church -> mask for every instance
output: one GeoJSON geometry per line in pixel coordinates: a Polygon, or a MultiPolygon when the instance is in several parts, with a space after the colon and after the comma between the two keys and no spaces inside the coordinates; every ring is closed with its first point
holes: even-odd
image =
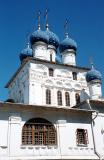
{"type": "Polygon", "coordinates": [[[58,36],[50,30],[48,22],[48,13],[46,10],[46,17],[45,30],[41,29],[40,16],[40,11],[38,14],[38,18],[37,29],[32,32],[26,46],[20,53],[20,66],[7,83],[5,87],[8,89],[8,99],[4,102],[0,102],[0,160],[48,160],[55,159],[64,160],[68,159],[73,160],[104,160],[104,100],[102,96],[102,77],[100,72],[96,70],[93,64],[92,64],[91,68],[83,67],[76,65],[77,43],[68,35],[68,20],[65,24],[65,36],[61,42],[58,36]]]}

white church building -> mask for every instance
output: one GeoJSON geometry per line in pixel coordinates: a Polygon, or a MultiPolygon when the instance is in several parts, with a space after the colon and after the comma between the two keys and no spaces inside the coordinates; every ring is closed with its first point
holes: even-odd
{"type": "Polygon", "coordinates": [[[0,160],[48,160],[55,159],[86,160],[104,160],[104,100],[102,97],[102,88],[101,90],[102,78],[100,72],[95,69],[92,64],[91,69],[85,67],[77,66],[76,63],[77,45],[75,41],[69,37],[67,30],[67,24],[66,22],[65,36],[64,40],[60,43],[58,36],[49,29],[48,20],[48,16],[46,13],[46,30],[42,30],[40,24],[40,13],[38,19],[38,28],[30,36],[30,40],[25,49],[22,50],[20,54],[20,59],[21,63],[18,69],[6,85],[9,97],[5,102],[0,102],[0,160]]]}

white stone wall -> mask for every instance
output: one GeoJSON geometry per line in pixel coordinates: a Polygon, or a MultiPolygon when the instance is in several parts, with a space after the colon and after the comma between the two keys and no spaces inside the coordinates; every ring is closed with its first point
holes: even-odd
{"type": "Polygon", "coordinates": [[[82,101],[86,99],[84,94],[82,97],[82,92],[83,88],[87,96],[89,94],[87,84],[85,78],[85,72],[82,70],[69,67],[62,67],[64,66],[53,64],[55,65],[48,63],[38,62],[34,61],[36,62],[32,62],[25,64],[25,65],[17,75],[9,87],[9,98],[14,99],[14,100],[16,103],[35,104],[42,105],[46,105],[46,89],[50,89],[52,93],[52,103],[51,105],[57,106],[57,92],[59,89],[62,93],[62,102],[63,100],[62,106],[65,106],[65,93],[66,91],[69,92],[70,96],[70,106],[72,106],[76,105],[75,94],[78,93],[80,94],[81,100],[82,101]],[[54,75],[53,76],[49,76],[49,68],[53,68],[54,75]],[[77,80],[73,80],[72,72],[77,72],[77,80]]]}
{"type": "Polygon", "coordinates": [[[8,91],[9,95],[9,99],[13,99],[16,103],[27,103],[28,105],[29,101],[29,63],[27,63],[16,76],[15,78],[9,86],[8,88],[9,92],[8,91]]]}
{"type": "Polygon", "coordinates": [[[13,111],[12,112],[8,110],[8,113],[4,111],[0,113],[0,117],[2,116],[1,120],[0,121],[0,133],[3,137],[0,140],[0,160],[8,160],[14,159],[18,160],[19,159],[23,160],[28,157],[28,159],[62,159],[60,158],[67,159],[82,159],[83,156],[83,159],[94,159],[97,157],[94,153],[94,149],[92,136],[90,115],[82,113],[72,112],[51,111],[44,110],[44,109],[36,111],[34,107],[34,109],[28,108],[24,110],[23,111],[21,106],[21,112],[20,109],[13,109],[13,111]],[[57,131],[57,145],[55,146],[36,146],[22,145],[21,139],[22,129],[22,128],[26,121],[27,121],[32,118],[38,118],[36,117],[44,118],[53,123],[57,131]],[[87,129],[88,133],[88,138],[89,142],[87,146],[77,146],[76,141],[76,129],[78,128],[87,129]]]}
{"type": "MultiPolygon", "coordinates": [[[[52,103],[51,105],[57,106],[57,92],[59,89],[62,93],[63,101],[63,106],[65,106],[65,93],[66,91],[69,92],[70,96],[70,106],[72,106],[76,104],[75,98],[75,94],[78,93],[81,95],[81,91],[84,89],[86,93],[87,94],[88,94],[88,90],[87,85],[85,78],[85,72],[84,72],[81,70],[69,68],[62,67],[64,66],[53,65],[46,63],[47,64],[37,63],[31,63],[30,66],[30,82],[29,99],[30,99],[29,103],[31,104],[35,104],[46,105],[45,99],[46,101],[46,94],[45,96],[46,89],[50,89],[52,93],[52,103]],[[54,72],[54,76],[49,76],[49,68],[53,68],[54,72]],[[73,72],[77,71],[77,80],[73,80],[72,73],[73,72]]],[[[81,100],[82,102],[84,99],[84,97],[82,97],[81,100]]]]}
{"type": "MultiPolygon", "coordinates": [[[[93,123],[94,131],[94,135],[95,141],[96,149],[99,154],[104,157],[104,111],[103,113],[99,113],[98,115],[94,120],[94,125],[93,123]]],[[[93,114],[93,119],[96,115],[97,114],[93,114]]]]}

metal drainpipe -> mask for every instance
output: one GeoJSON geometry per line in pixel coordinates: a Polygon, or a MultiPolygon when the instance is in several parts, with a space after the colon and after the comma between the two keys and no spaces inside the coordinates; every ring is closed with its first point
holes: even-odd
{"type": "MultiPolygon", "coordinates": [[[[92,127],[92,134],[93,138],[94,148],[95,154],[100,158],[98,159],[102,160],[101,155],[97,152],[95,140],[94,132],[93,123],[95,118],[97,118],[99,112],[97,111],[96,110],[96,114],[94,118],[92,118],[91,129],[92,127]]],[[[87,100],[87,104],[89,105],[90,110],[92,110],[92,108],[89,102],[89,100],[87,100]]]]}

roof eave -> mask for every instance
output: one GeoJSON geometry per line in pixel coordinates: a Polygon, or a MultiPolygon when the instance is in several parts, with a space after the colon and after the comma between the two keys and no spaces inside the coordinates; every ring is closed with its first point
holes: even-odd
{"type": "Polygon", "coordinates": [[[60,106],[50,106],[46,105],[48,106],[44,105],[33,105],[18,103],[4,102],[0,102],[0,107],[6,107],[10,106],[14,108],[16,107],[20,107],[20,108],[24,107],[27,108],[27,107],[31,108],[29,107],[37,109],[43,109],[41,108],[45,109],[49,109],[49,111],[51,107],[51,110],[58,110],[71,111],[75,111],[80,112],[91,113],[96,111],[94,110],[90,110],[75,108],[68,107],[64,106],[66,107],[60,106]]]}

